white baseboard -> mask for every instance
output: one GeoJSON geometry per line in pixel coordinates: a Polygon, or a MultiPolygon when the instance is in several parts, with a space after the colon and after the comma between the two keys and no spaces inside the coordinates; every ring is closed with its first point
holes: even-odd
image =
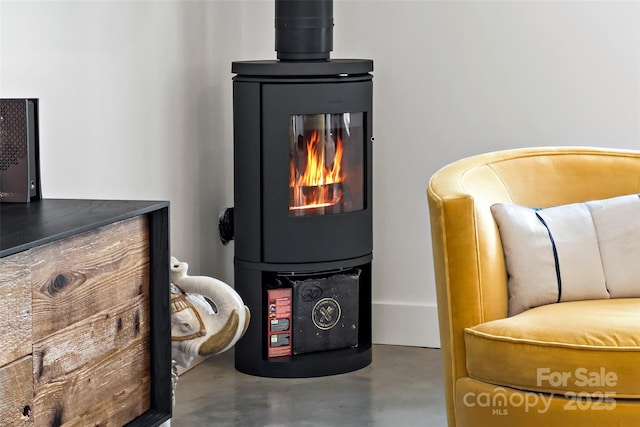
{"type": "Polygon", "coordinates": [[[372,337],[373,343],[378,344],[412,346],[439,348],[440,346],[437,311],[436,305],[412,305],[406,304],[372,303],[372,337]]]}

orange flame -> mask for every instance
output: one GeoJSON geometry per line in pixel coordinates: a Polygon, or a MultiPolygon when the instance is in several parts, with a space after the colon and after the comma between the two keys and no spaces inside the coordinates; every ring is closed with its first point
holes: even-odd
{"type": "Polygon", "coordinates": [[[336,149],[333,160],[329,166],[325,166],[325,146],[320,139],[318,132],[314,131],[307,142],[307,160],[304,172],[297,177],[294,159],[290,159],[290,187],[292,191],[292,199],[290,203],[290,210],[305,209],[332,206],[339,202],[342,197],[342,189],[333,185],[344,182],[345,177],[341,167],[343,152],[342,138],[338,137],[336,143],[336,149]]]}

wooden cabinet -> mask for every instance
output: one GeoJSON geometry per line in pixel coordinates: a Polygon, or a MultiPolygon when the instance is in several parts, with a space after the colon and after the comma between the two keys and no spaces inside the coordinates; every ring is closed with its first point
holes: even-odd
{"type": "Polygon", "coordinates": [[[43,200],[24,205],[0,205],[0,349],[0,426],[156,426],[170,418],[171,411],[169,310],[168,305],[168,204],[163,202],[43,200]]]}

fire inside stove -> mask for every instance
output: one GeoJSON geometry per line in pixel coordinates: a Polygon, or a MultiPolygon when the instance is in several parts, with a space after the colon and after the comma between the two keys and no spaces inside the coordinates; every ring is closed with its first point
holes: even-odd
{"type": "Polygon", "coordinates": [[[341,200],[343,196],[342,184],[344,180],[341,167],[343,150],[342,141],[339,135],[334,142],[335,152],[331,153],[326,151],[326,144],[321,143],[318,131],[313,131],[306,144],[306,165],[302,173],[297,173],[293,159],[290,164],[290,186],[292,190],[293,202],[290,206],[290,210],[305,209],[333,206],[341,200]]]}
{"type": "Polygon", "coordinates": [[[364,208],[363,191],[363,144],[362,113],[342,113],[338,114],[300,115],[291,116],[289,162],[290,167],[289,186],[289,211],[292,216],[325,215],[360,210],[364,208]]]}

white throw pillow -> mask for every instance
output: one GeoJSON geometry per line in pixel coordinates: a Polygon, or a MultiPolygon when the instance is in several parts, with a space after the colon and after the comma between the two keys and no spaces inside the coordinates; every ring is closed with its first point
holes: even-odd
{"type": "Polygon", "coordinates": [[[586,206],[576,204],[538,210],[521,206],[497,204],[490,208],[499,227],[508,275],[509,307],[509,317],[536,306],[564,301],[587,299],[609,298],[605,284],[604,272],[602,268],[595,229],[586,206]]]}
{"type": "Polygon", "coordinates": [[[540,209],[507,204],[494,204],[491,210],[498,226],[503,247],[508,275],[509,307],[509,317],[539,305],[568,301],[625,297],[640,297],[640,195],[629,195],[603,200],[572,204],[540,209]]]}
{"type": "Polygon", "coordinates": [[[594,201],[586,203],[591,212],[597,234],[603,268],[606,279],[606,285],[611,298],[640,297],[640,195],[635,194],[606,200],[594,201]]]}

